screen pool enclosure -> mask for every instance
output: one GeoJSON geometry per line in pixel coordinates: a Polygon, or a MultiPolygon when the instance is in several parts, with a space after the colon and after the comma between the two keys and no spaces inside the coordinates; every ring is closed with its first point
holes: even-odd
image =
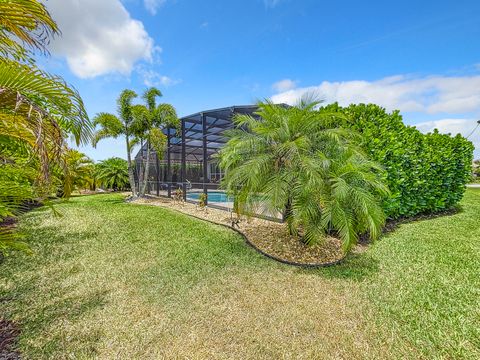
{"type": "Polygon", "coordinates": [[[245,105],[243,106],[234,106],[200,112],[181,118],[181,125],[179,129],[166,129],[164,132],[167,137],[167,143],[165,152],[159,156],[152,148],[149,164],[146,163],[146,144],[143,145],[135,157],[136,181],[137,187],[146,165],[150,167],[146,192],[152,195],[173,197],[177,189],[181,189],[185,201],[198,202],[201,193],[207,194],[207,206],[231,209],[233,205],[233,199],[225,194],[219,187],[222,178],[224,174],[218,164],[217,153],[227,141],[225,131],[234,127],[232,119],[235,114],[248,114],[254,116],[258,107],[254,105],[245,105]]]}

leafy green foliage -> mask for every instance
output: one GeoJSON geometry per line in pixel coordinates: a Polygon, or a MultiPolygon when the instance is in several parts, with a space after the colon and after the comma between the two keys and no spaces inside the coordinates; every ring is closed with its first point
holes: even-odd
{"type": "Polygon", "coordinates": [[[95,166],[92,160],[84,154],[77,150],[72,149],[68,149],[63,156],[63,165],[59,175],[61,181],[61,185],[60,189],[63,197],[69,197],[72,191],[80,189],[84,189],[91,188],[95,180],[94,178],[95,166]]]}
{"type": "MultiPolygon", "coordinates": [[[[175,109],[172,105],[164,103],[157,105],[156,98],[162,96],[162,92],[154,87],[146,89],[142,97],[145,101],[147,105],[135,105],[131,107],[132,115],[134,120],[132,126],[133,132],[141,142],[146,141],[146,156],[145,163],[149,164],[152,149],[156,151],[158,157],[164,154],[167,138],[163,131],[165,128],[175,128],[179,126],[179,120],[175,109]]],[[[139,195],[144,197],[148,184],[149,172],[150,166],[143,166],[140,170],[139,189],[139,195]]]]}
{"type": "Polygon", "coordinates": [[[206,193],[202,193],[199,195],[198,202],[198,206],[202,209],[203,209],[207,206],[208,196],[206,193]]]}
{"type": "Polygon", "coordinates": [[[336,127],[342,116],[334,112],[319,112],[314,109],[319,103],[303,100],[297,106],[288,108],[267,102],[259,103],[258,117],[239,115],[234,118],[236,129],[228,133],[230,139],[220,153],[220,163],[226,174],[222,184],[235,199],[235,210],[249,214],[261,207],[265,208],[271,213],[283,213],[290,233],[302,237],[305,242],[312,243],[320,240],[326,232],[336,232],[344,242],[345,250],[349,250],[356,242],[359,234],[368,233],[372,239],[377,238],[385,219],[380,204],[380,198],[389,192],[380,179],[382,171],[377,164],[367,159],[355,145],[358,137],[355,132],[336,127]]]}
{"type": "Polygon", "coordinates": [[[134,166],[131,157],[131,152],[138,139],[136,136],[138,125],[134,121],[134,110],[135,106],[131,104],[133,100],[138,95],[132,90],[125,89],[120,94],[117,100],[117,110],[118,116],[103,112],[98,114],[94,117],[93,124],[100,127],[93,135],[92,145],[95,147],[100,140],[111,137],[116,138],[124,135],[126,143],[127,160],[128,168],[128,177],[133,197],[136,195],[134,172],[134,166]]]}
{"type": "Polygon", "coordinates": [[[95,174],[100,186],[110,189],[118,190],[122,190],[127,188],[129,183],[128,168],[128,162],[125,160],[117,157],[113,157],[102,161],[96,164],[95,174]]]}
{"type": "Polygon", "coordinates": [[[392,218],[407,217],[419,214],[440,211],[450,208],[460,201],[465,191],[465,184],[470,180],[472,168],[473,144],[458,134],[454,137],[436,132],[423,134],[414,127],[404,125],[399,111],[388,113],[381,107],[371,104],[350,105],[344,109],[336,104],[330,104],[319,111],[326,112],[338,111],[345,115],[342,126],[348,127],[362,134],[363,138],[362,146],[372,160],[376,161],[382,165],[386,171],[385,180],[392,194],[384,201],[384,208],[387,215],[392,218]]]}
{"type": "Polygon", "coordinates": [[[34,49],[46,53],[47,51],[46,45],[49,37],[59,34],[59,30],[56,24],[46,9],[44,5],[37,1],[11,0],[0,0],[0,31],[0,54],[3,57],[10,57],[19,61],[32,61],[31,56],[34,49]]]}
{"type": "MultiPolygon", "coordinates": [[[[71,134],[75,137],[77,144],[89,142],[92,134],[92,128],[79,93],[61,78],[47,73],[36,67],[33,55],[36,49],[46,54],[49,37],[59,33],[57,26],[43,4],[36,0],[25,1],[17,0],[0,0],[0,169],[0,223],[8,216],[17,215],[27,208],[26,205],[34,201],[43,201],[53,193],[53,170],[63,169],[62,156],[66,151],[65,137],[71,134]]],[[[26,249],[18,240],[12,228],[5,227],[0,230],[0,251],[5,252],[7,248],[17,249],[26,249]]]]}

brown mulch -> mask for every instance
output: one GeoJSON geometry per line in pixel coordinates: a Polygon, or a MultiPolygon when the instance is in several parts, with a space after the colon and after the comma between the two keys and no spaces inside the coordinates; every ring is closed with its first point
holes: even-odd
{"type": "Polygon", "coordinates": [[[17,343],[18,337],[20,333],[19,329],[13,322],[2,319],[0,319],[0,360],[14,360],[21,359],[20,353],[15,350],[17,343]]]}
{"type": "MultiPolygon", "coordinates": [[[[341,241],[337,238],[328,236],[318,244],[309,246],[305,244],[297,237],[289,235],[284,224],[257,218],[242,218],[235,227],[237,229],[245,235],[248,239],[256,248],[272,257],[285,261],[306,265],[316,265],[330,263],[340,260],[344,257],[344,253],[341,247],[341,241]]],[[[197,205],[189,203],[177,203],[167,198],[148,197],[140,199],[136,199],[134,203],[147,204],[172,209],[188,215],[190,215],[223,225],[232,226],[232,215],[227,211],[210,208],[206,210],[200,209],[197,205]]]]}

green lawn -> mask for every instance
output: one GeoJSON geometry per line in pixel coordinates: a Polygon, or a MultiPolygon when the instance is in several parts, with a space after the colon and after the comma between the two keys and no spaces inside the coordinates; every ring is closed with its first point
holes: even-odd
{"type": "Polygon", "coordinates": [[[19,346],[25,359],[103,358],[144,359],[175,358],[204,359],[342,358],[346,359],[457,358],[480,359],[480,190],[469,189],[462,203],[463,211],[457,214],[403,225],[374,244],[363,254],[350,257],[345,264],[327,269],[307,270],[281,265],[263,257],[244,244],[238,235],[226,229],[159,208],[123,203],[121,195],[104,195],[77,197],[56,207],[63,215],[55,218],[47,207],[31,212],[21,218],[20,228],[35,251],[35,256],[12,255],[0,267],[0,316],[17,322],[22,330],[19,346]]]}

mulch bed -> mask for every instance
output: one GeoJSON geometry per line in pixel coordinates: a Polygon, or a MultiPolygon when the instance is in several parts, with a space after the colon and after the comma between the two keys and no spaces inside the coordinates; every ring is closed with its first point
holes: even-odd
{"type": "MultiPolygon", "coordinates": [[[[334,264],[342,260],[345,256],[341,246],[341,241],[334,237],[327,237],[319,244],[310,246],[303,243],[298,237],[290,236],[287,232],[284,224],[279,223],[257,218],[242,218],[234,228],[245,236],[250,244],[260,252],[276,260],[294,265],[307,266],[322,266],[334,264]]],[[[231,214],[226,211],[210,208],[206,210],[200,209],[197,205],[189,203],[177,203],[168,198],[148,197],[134,200],[135,203],[154,205],[175,210],[185,214],[199,218],[222,225],[232,227],[232,221],[231,214]]]]}
{"type": "Polygon", "coordinates": [[[0,318],[0,360],[14,360],[21,359],[20,353],[15,350],[20,332],[19,328],[12,322],[0,318]]]}

